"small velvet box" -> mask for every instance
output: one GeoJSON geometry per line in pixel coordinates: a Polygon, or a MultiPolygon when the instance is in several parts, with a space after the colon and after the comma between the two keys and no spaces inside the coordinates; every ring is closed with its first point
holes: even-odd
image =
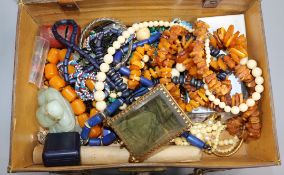
{"type": "Polygon", "coordinates": [[[80,163],[80,137],[79,133],[75,132],[65,132],[63,133],[49,133],[47,136],[44,147],[42,156],[43,162],[45,166],[64,166],[79,165],[80,163]]]}

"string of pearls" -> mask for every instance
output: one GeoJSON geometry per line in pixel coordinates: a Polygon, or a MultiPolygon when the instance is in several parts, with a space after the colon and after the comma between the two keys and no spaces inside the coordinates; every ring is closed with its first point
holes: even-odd
{"type": "MultiPolygon", "coordinates": [[[[209,120],[203,123],[196,123],[192,126],[190,130],[191,134],[195,135],[196,137],[210,145],[212,149],[208,152],[212,152],[217,151],[221,153],[226,153],[230,152],[235,148],[239,141],[238,137],[236,136],[232,139],[227,139],[221,140],[220,137],[221,133],[226,129],[226,125],[224,125],[219,121],[215,122],[211,119],[209,119],[209,120]],[[224,146],[229,146],[229,147],[225,149],[223,149],[219,148],[224,146]]],[[[177,141],[175,140],[176,145],[177,143],[181,145],[187,145],[183,142],[182,142],[178,138],[177,141]]]]}
{"type": "MultiPolygon", "coordinates": [[[[205,81],[204,80],[205,85],[204,86],[205,92],[208,97],[208,99],[216,105],[217,105],[226,112],[231,112],[231,113],[236,115],[240,112],[245,112],[249,109],[248,108],[255,105],[255,102],[261,99],[261,94],[264,90],[264,86],[262,84],[264,83],[264,79],[262,76],[262,69],[258,67],[257,68],[257,63],[254,59],[243,58],[240,62],[241,65],[245,65],[252,71],[252,75],[255,77],[255,81],[257,85],[255,87],[255,92],[253,92],[251,98],[248,98],[245,103],[243,103],[238,106],[231,106],[227,105],[223,102],[221,102],[219,98],[215,97],[210,91],[205,81]]],[[[210,42],[208,38],[205,41],[206,62],[206,63],[208,67],[210,66],[211,58],[209,43],[210,42]]]]}

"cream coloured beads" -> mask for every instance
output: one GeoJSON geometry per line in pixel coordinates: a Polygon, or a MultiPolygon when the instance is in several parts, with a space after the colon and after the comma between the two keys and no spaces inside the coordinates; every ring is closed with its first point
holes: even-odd
{"type": "Polygon", "coordinates": [[[185,67],[182,63],[177,63],[176,66],[176,70],[180,72],[184,72],[186,68],[185,67]]]}
{"type": "Polygon", "coordinates": [[[104,110],[106,107],[107,106],[105,101],[100,101],[96,102],[95,106],[97,110],[101,112],[104,111],[104,110]]]}
{"type": "Polygon", "coordinates": [[[248,58],[246,56],[244,59],[243,57],[240,61],[241,66],[242,65],[246,65],[248,61],[248,58]]]}
{"type": "Polygon", "coordinates": [[[264,81],[263,77],[259,76],[255,78],[255,81],[257,85],[261,85],[265,82],[264,81]]]}
{"type": "Polygon", "coordinates": [[[110,67],[109,64],[105,63],[102,63],[100,66],[100,71],[105,73],[109,71],[110,67]]]}
{"type": "Polygon", "coordinates": [[[96,82],[95,85],[95,89],[98,91],[102,91],[104,88],[104,83],[102,82],[96,82]]]}
{"type": "Polygon", "coordinates": [[[174,67],[171,71],[171,75],[172,79],[174,77],[179,77],[180,76],[180,72],[176,69],[174,67]]]}
{"type": "Polygon", "coordinates": [[[143,62],[147,63],[149,60],[150,59],[148,55],[144,55],[142,59],[143,62]]]}
{"type": "Polygon", "coordinates": [[[104,57],[104,62],[108,64],[111,64],[113,61],[113,56],[109,54],[106,54],[104,57]]]}
{"type": "Polygon", "coordinates": [[[255,105],[255,101],[254,100],[250,98],[251,99],[247,99],[246,103],[248,107],[251,107],[255,105]]]}
{"type": "Polygon", "coordinates": [[[243,103],[241,104],[240,104],[239,108],[241,112],[243,112],[247,111],[248,107],[248,105],[244,103],[243,103]]]}
{"type": "Polygon", "coordinates": [[[248,60],[247,65],[247,66],[249,69],[253,69],[257,66],[257,62],[255,60],[252,59],[248,60]]]}
{"type": "Polygon", "coordinates": [[[259,93],[261,93],[265,90],[264,89],[263,85],[259,85],[259,84],[255,86],[255,91],[259,93]]]}
{"type": "Polygon", "coordinates": [[[101,90],[94,92],[94,98],[97,102],[102,101],[105,99],[105,93],[101,90]]]}
{"type": "Polygon", "coordinates": [[[138,41],[140,41],[145,40],[150,38],[150,30],[146,27],[144,28],[139,29],[136,33],[136,37],[138,41]]]}
{"type": "Polygon", "coordinates": [[[98,71],[97,76],[98,81],[103,82],[104,82],[106,78],[106,74],[103,72],[99,72],[98,71]]]}

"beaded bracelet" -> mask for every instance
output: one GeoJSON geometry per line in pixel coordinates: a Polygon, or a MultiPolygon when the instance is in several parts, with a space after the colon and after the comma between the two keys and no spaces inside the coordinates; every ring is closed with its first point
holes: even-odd
{"type": "MultiPolygon", "coordinates": [[[[206,89],[206,95],[208,96],[209,100],[213,102],[214,104],[219,106],[220,108],[224,109],[225,112],[230,112],[233,114],[237,114],[240,112],[245,112],[249,109],[248,108],[255,105],[255,101],[256,101],[260,100],[261,96],[262,91],[263,93],[264,88],[262,84],[263,84],[264,80],[262,76],[262,72],[261,68],[257,67],[257,62],[251,58],[249,61],[247,57],[243,57],[240,61],[240,65],[244,65],[252,71],[252,74],[255,78],[255,82],[257,85],[255,86],[255,90],[256,91],[252,92],[252,97],[248,99],[247,99],[245,103],[242,103],[238,106],[231,106],[227,105],[218,98],[213,95],[210,91],[208,87],[208,84],[205,84],[204,88],[206,89]]],[[[209,39],[206,39],[205,43],[206,59],[207,66],[209,67],[211,60],[211,53],[209,45],[209,39]]],[[[216,58],[219,53],[219,51],[216,52],[216,48],[212,55],[216,56],[216,58]]]]}

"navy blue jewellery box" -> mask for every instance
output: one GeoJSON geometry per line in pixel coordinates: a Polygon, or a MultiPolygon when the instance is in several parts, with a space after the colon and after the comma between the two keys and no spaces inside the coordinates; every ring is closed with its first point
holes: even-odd
{"type": "Polygon", "coordinates": [[[63,133],[49,133],[47,136],[44,147],[42,155],[43,162],[45,166],[62,166],[79,165],[80,163],[80,137],[79,133],[75,132],[65,132],[63,133]]]}

